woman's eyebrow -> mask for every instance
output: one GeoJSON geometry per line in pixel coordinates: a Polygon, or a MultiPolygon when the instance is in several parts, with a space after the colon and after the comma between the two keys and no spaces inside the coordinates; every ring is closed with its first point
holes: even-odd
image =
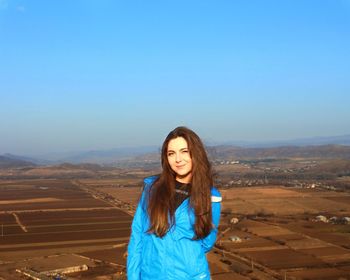
{"type": "MultiPolygon", "coordinates": [[[[188,148],[186,147],[182,148],[180,148],[179,151],[188,150],[188,148]]],[[[168,148],[167,152],[175,152],[175,150],[169,149],[168,148]]]]}

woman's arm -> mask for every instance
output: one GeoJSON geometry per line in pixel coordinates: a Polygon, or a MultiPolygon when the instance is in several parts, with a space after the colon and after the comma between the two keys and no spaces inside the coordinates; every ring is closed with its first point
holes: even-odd
{"type": "Polygon", "coordinates": [[[222,200],[221,195],[217,189],[213,189],[212,192],[212,198],[211,196],[212,202],[212,212],[213,228],[208,236],[203,239],[202,240],[202,245],[206,253],[211,250],[211,249],[214,245],[216,241],[219,223],[220,222],[221,206],[221,202],[222,200]]]}
{"type": "Polygon", "coordinates": [[[131,228],[131,234],[128,247],[127,268],[127,274],[128,280],[137,280],[141,279],[142,248],[143,244],[143,238],[146,233],[148,225],[147,221],[148,221],[147,215],[146,204],[151,186],[157,178],[157,176],[152,176],[144,179],[144,188],[134,216],[131,228]]]}

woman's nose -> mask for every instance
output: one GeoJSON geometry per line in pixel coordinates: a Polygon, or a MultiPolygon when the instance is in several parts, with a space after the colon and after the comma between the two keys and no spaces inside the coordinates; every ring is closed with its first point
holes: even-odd
{"type": "Polygon", "coordinates": [[[176,153],[176,162],[180,162],[182,160],[181,155],[179,152],[177,155],[176,153]]]}

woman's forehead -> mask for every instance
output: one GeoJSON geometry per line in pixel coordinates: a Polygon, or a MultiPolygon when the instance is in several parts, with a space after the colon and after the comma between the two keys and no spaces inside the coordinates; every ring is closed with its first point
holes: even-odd
{"type": "Polygon", "coordinates": [[[167,149],[170,150],[178,150],[186,148],[188,148],[188,144],[186,140],[182,137],[178,137],[173,139],[172,139],[169,141],[167,149]]]}

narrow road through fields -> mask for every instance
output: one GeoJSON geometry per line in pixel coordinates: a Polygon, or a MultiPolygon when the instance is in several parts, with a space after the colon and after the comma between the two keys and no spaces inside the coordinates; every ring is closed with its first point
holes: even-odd
{"type": "Polygon", "coordinates": [[[56,245],[67,245],[82,244],[80,243],[86,244],[90,244],[88,243],[95,244],[107,242],[111,242],[128,241],[130,237],[119,237],[121,238],[116,238],[96,239],[84,240],[64,241],[49,242],[29,243],[16,244],[6,245],[0,245],[0,249],[20,248],[23,247],[42,247],[56,245]]]}
{"type": "Polygon", "coordinates": [[[75,226],[80,225],[78,226],[93,225],[103,225],[108,224],[106,225],[119,224],[128,224],[128,227],[126,228],[130,228],[129,226],[131,222],[132,221],[113,221],[111,222],[96,222],[72,223],[53,224],[35,225],[29,226],[28,228],[29,230],[33,228],[41,228],[56,227],[60,227],[75,226]]]}
{"type": "MultiPolygon", "coordinates": [[[[26,213],[45,212],[53,212],[72,211],[83,211],[102,210],[108,210],[115,209],[115,207],[87,207],[89,208],[83,207],[85,208],[54,208],[46,209],[42,208],[27,210],[29,209],[23,210],[15,210],[15,214],[16,213],[26,213]]],[[[7,214],[9,213],[9,211],[0,211],[0,214],[7,214]]],[[[14,212],[10,212],[13,214],[14,212]]]]}
{"type": "Polygon", "coordinates": [[[24,232],[28,232],[28,230],[26,228],[21,222],[17,214],[16,213],[12,213],[12,214],[14,217],[17,223],[21,228],[24,232]]]}

